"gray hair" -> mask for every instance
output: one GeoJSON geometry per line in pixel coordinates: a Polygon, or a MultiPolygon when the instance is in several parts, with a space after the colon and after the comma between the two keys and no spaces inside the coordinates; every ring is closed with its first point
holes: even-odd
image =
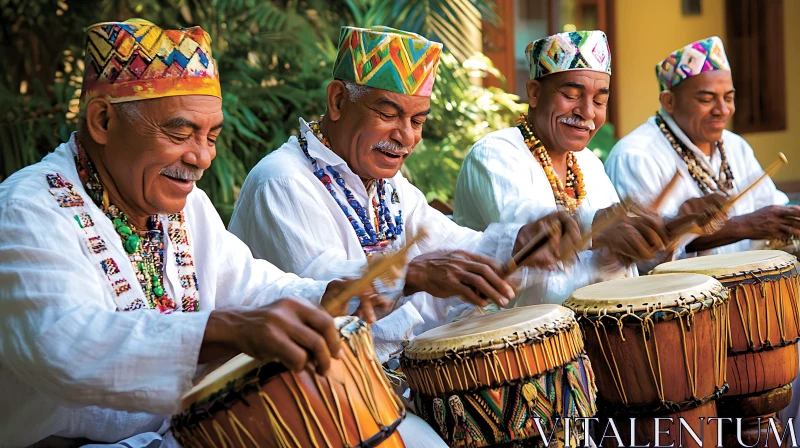
{"type": "Polygon", "coordinates": [[[349,101],[354,103],[373,90],[375,88],[369,86],[359,85],[353,82],[342,80],[348,92],[349,101]]]}
{"type": "MultiPolygon", "coordinates": [[[[133,102],[112,103],[112,107],[129,122],[143,120],[142,109],[142,105],[140,101],[131,101],[133,102]]],[[[84,129],[86,124],[86,108],[84,104],[80,110],[77,117],[78,119],[78,129],[84,129]]]]}

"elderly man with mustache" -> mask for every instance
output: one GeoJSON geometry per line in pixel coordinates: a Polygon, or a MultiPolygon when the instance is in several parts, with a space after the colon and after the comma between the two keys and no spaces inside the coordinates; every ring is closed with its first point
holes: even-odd
{"type": "Polygon", "coordinates": [[[331,279],[359,272],[373,255],[397,250],[425,228],[430,236],[410,249],[411,259],[402,289],[386,293],[395,300],[393,309],[384,310],[372,329],[378,355],[383,362],[399,352],[406,341],[421,332],[452,320],[462,312],[474,311],[473,305],[486,306],[490,301],[504,307],[515,295],[515,289],[506,280],[503,265],[535,235],[540,235],[556,221],[564,228],[525,261],[529,264],[545,267],[553,265],[563,245],[574,243],[579,237],[576,223],[564,214],[553,214],[535,223],[491,226],[482,233],[459,226],[427,204],[424,194],[407,181],[399,170],[421,139],[423,126],[430,111],[430,101],[441,45],[417,35],[383,27],[368,29],[343,27],[332,80],[327,89],[327,112],[318,123],[300,119],[300,134],[266,157],[255,167],[245,180],[229,229],[249,245],[255,256],[264,258],[285,270],[316,279],[331,279]]]}
{"type": "Polygon", "coordinates": [[[132,437],[125,446],[158,446],[181,397],[191,386],[199,365],[223,360],[242,351],[263,360],[278,360],[296,371],[311,363],[324,372],[341,345],[333,320],[317,305],[343,289],[345,281],[320,282],[285,273],[264,260],[254,259],[245,244],[227,231],[207,196],[194,186],[215,155],[215,143],[223,127],[220,86],[208,36],[202,29],[165,30],[147,21],[134,19],[120,23],[104,23],[89,27],[79,131],[40,162],[19,171],[0,184],[0,438],[2,446],[79,446],[95,442],[113,442],[132,437]]]}
{"type": "MultiPolygon", "coordinates": [[[[531,71],[527,86],[529,113],[521,118],[518,126],[492,132],[477,142],[468,153],[458,178],[455,200],[455,219],[459,224],[481,231],[496,222],[527,222],[558,210],[564,210],[577,218],[584,233],[591,229],[596,213],[617,204],[619,199],[598,158],[586,146],[606,120],[611,68],[610,52],[605,34],[600,31],[576,31],[553,35],[533,42],[526,49],[531,71]]],[[[667,244],[665,228],[657,217],[640,216],[628,218],[592,237],[592,249],[580,252],[574,265],[554,272],[528,271],[527,278],[518,280],[529,288],[515,301],[516,306],[539,303],[560,303],[576,289],[591,283],[638,274],[633,262],[651,258],[667,244]]]]}
{"type": "MultiPolygon", "coordinates": [[[[666,215],[677,213],[685,200],[711,194],[736,195],[764,173],[751,148],[742,137],[724,129],[735,111],[735,94],[730,67],[720,37],[711,37],[690,44],[673,52],[655,67],[660,89],[660,111],[617,143],[613,149],[606,164],[606,170],[621,197],[646,202],[659,195],[677,169],[684,173],[682,180],[664,205],[666,215]]],[[[763,240],[786,239],[800,236],[800,207],[786,206],[788,199],[768,178],[736,203],[729,213],[730,218],[722,229],[712,234],[696,238],[681,250],[680,256],[692,256],[745,251],[763,246],[763,240]]]]}

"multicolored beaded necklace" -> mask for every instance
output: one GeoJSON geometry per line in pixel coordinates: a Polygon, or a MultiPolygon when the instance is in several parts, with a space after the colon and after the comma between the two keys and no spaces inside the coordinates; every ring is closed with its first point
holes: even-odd
{"type": "MultiPolygon", "coordinates": [[[[354,230],[365,253],[369,254],[383,249],[402,234],[403,228],[402,210],[398,209],[397,215],[393,220],[385,198],[385,179],[379,179],[375,180],[377,198],[373,198],[373,206],[376,211],[376,225],[373,226],[368,213],[355,197],[351,190],[347,188],[344,180],[341,176],[332,166],[328,165],[326,169],[330,176],[323,170],[319,166],[316,159],[308,153],[308,143],[301,129],[298,139],[302,150],[311,163],[314,174],[323,184],[344,213],[354,230]],[[357,214],[359,219],[357,220],[352,216],[347,206],[341,203],[332,184],[334,180],[344,192],[347,202],[357,214]]],[[[318,122],[308,123],[310,129],[322,144],[331,149],[330,144],[321,133],[318,122]]],[[[394,194],[392,202],[400,202],[394,200],[394,194]]]]}
{"type": "Polygon", "coordinates": [[[567,153],[567,166],[566,185],[564,185],[552,166],[552,161],[545,147],[529,127],[527,118],[524,114],[520,114],[517,127],[521,132],[527,146],[544,170],[554,195],[557,204],[566,210],[569,214],[574,214],[581,204],[586,195],[585,187],[582,173],[573,152],[567,153]]]}
{"type": "Polygon", "coordinates": [[[149,306],[162,312],[167,312],[177,309],[175,302],[167,296],[163,283],[164,261],[164,231],[158,215],[154,215],[148,218],[146,231],[138,231],[129,221],[128,216],[114,205],[109,203],[108,195],[101,183],[96,171],[83,148],[78,144],[78,153],[76,157],[76,164],[81,181],[94,202],[106,215],[112,222],[115,230],[122,240],[124,248],[134,269],[135,274],[143,290],[149,306]]]}
{"type": "Polygon", "coordinates": [[[698,161],[694,152],[683,144],[674,134],[659,113],[656,113],[655,119],[658,126],[665,137],[670,143],[678,155],[687,165],[688,170],[692,178],[704,194],[709,194],[717,192],[727,195],[733,188],[733,182],[734,178],[727,159],[722,140],[716,142],[716,148],[720,151],[721,161],[719,174],[716,178],[706,166],[698,161]]]}

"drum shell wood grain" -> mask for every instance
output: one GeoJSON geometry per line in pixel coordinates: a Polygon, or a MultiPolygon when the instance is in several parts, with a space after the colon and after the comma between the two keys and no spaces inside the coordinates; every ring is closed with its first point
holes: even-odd
{"type": "Polygon", "coordinates": [[[796,295],[797,288],[792,289],[790,282],[797,282],[796,276],[792,275],[775,280],[759,283],[753,282],[751,276],[727,278],[721,280],[728,290],[730,298],[730,310],[729,355],[727,371],[727,380],[730,387],[728,395],[745,395],[777,388],[792,382],[798,373],[798,348],[795,342],[799,336],[800,322],[798,318],[798,301],[796,295]],[[767,350],[762,350],[766,344],[761,341],[777,345],[783,343],[788,345],[767,350]],[[783,318],[782,326],[778,318],[778,310],[782,310],[783,318]],[[752,335],[752,342],[746,337],[748,333],[752,335]]]}
{"type": "MultiPolygon", "coordinates": [[[[253,378],[249,386],[239,385],[241,399],[227,403],[227,409],[213,408],[206,418],[187,427],[180,424],[180,419],[173,419],[173,430],[178,440],[186,447],[240,446],[240,438],[251,447],[253,439],[261,447],[279,447],[273,422],[282,420],[288,427],[290,446],[307,447],[340,447],[351,446],[380,433],[380,426],[387,426],[401,419],[402,408],[376,360],[367,358],[364,353],[355,354],[349,344],[343,341],[342,360],[333,359],[330,371],[323,377],[308,368],[297,373],[284,370],[272,376],[259,387],[257,378],[253,378]],[[348,443],[343,442],[332,414],[338,413],[334,393],[341,409],[348,443]],[[270,406],[260,393],[264,394],[271,400],[273,412],[280,417],[272,421],[266,410],[270,406]],[[366,404],[373,399],[381,422],[376,421],[366,404]],[[245,430],[234,422],[235,417],[245,430]],[[312,415],[318,419],[319,425],[314,421],[312,415]]],[[[395,432],[380,445],[381,448],[404,448],[400,433],[395,432]]],[[[361,343],[372,343],[368,333],[349,336],[353,338],[362,338],[361,343]]]]}
{"type": "Polygon", "coordinates": [[[412,360],[404,359],[403,370],[412,389],[430,396],[440,396],[454,391],[473,390],[482,386],[499,384],[516,379],[534,376],[567,363],[576,358],[583,350],[579,325],[573,327],[560,333],[552,335],[540,343],[524,344],[497,350],[485,351],[477,350],[475,355],[467,357],[448,356],[434,363],[426,362],[417,363],[412,360]],[[557,355],[553,358],[546,357],[543,351],[548,348],[557,355]]]}
{"type": "Polygon", "coordinates": [[[724,357],[724,344],[717,348],[713,342],[725,328],[721,313],[727,312],[727,301],[712,309],[701,310],[694,315],[690,330],[684,317],[683,330],[679,319],[655,322],[654,329],[655,336],[645,342],[641,323],[625,323],[621,336],[616,324],[606,325],[608,346],[599,344],[606,337],[599,328],[600,340],[591,322],[584,316],[578,317],[583,329],[586,349],[596,375],[596,383],[600,394],[607,402],[615,404],[641,405],[660,402],[659,394],[651,372],[646,345],[650,350],[650,358],[655,362],[655,351],[657,345],[659,356],[665,401],[678,402],[707,397],[723,386],[721,363],[717,361],[724,357]],[[614,381],[615,373],[610,371],[604,355],[604,351],[613,365],[612,354],[620,375],[620,381],[626,397],[621,395],[614,381]],[[686,337],[686,354],[692,366],[697,361],[697,369],[688,369],[683,353],[683,333],[686,337]],[[693,375],[697,375],[697,388],[692,394],[688,374],[693,375]]]}

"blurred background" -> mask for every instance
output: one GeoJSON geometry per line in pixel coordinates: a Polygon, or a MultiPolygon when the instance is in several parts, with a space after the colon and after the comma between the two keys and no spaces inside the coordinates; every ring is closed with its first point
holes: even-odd
{"type": "MultiPolygon", "coordinates": [[[[654,113],[658,107],[658,89],[653,66],[673,50],[695,40],[714,35],[722,37],[732,66],[737,93],[737,111],[729,127],[749,140],[762,164],[771,162],[782,150],[797,167],[800,162],[800,58],[790,56],[789,31],[800,19],[800,0],[395,0],[0,0],[0,181],[22,167],[34,163],[66,139],[75,128],[83,64],[84,28],[94,23],[140,17],[165,27],[200,25],[211,35],[222,81],[226,127],[218,142],[218,156],[200,183],[227,223],[244,176],[261,158],[298,132],[298,117],[313,119],[325,112],[325,94],[341,25],[370,26],[380,24],[415,32],[445,44],[432,99],[432,113],[424,127],[423,140],[405,166],[405,174],[433,201],[445,208],[451,202],[461,161],[472,144],[489,131],[512,125],[520,113],[527,110],[524,86],[529,74],[523,49],[533,40],[561,31],[599,28],[608,34],[612,52],[612,94],[608,121],[588,146],[603,159],[616,141],[654,113]]],[[[778,185],[796,199],[800,188],[800,169],[786,168],[776,178],[778,185]]]]}

